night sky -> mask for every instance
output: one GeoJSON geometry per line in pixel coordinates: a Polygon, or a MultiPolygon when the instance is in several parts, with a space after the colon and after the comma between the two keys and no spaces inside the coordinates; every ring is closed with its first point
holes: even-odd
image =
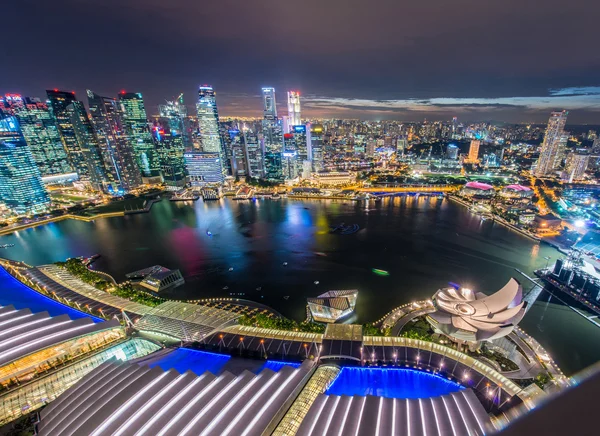
{"type": "Polygon", "coordinates": [[[375,119],[394,119],[410,121],[445,119],[455,116],[468,121],[485,120],[543,122],[554,109],[570,109],[570,123],[600,124],[600,2],[591,0],[230,0],[16,0],[2,2],[3,42],[1,46],[0,92],[43,97],[45,88],[73,89],[84,101],[86,88],[111,97],[122,89],[143,93],[150,114],[156,113],[156,105],[183,92],[190,107],[194,104],[198,84],[210,84],[216,89],[220,113],[225,116],[260,116],[260,87],[275,86],[281,114],[285,114],[285,91],[292,89],[302,92],[303,116],[375,119]]]}

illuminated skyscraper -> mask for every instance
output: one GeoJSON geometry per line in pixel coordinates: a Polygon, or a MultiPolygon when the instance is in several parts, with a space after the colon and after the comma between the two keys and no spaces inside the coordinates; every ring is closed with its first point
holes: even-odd
{"type": "Polygon", "coordinates": [[[468,162],[473,163],[478,163],[480,144],[482,143],[478,140],[471,140],[468,156],[468,162]]]}
{"type": "Polygon", "coordinates": [[[324,132],[323,125],[317,124],[312,125],[306,125],[310,127],[310,133],[312,156],[312,170],[316,172],[322,171],[324,167],[324,161],[323,138],[324,132]]]}
{"type": "Polygon", "coordinates": [[[163,176],[166,184],[174,188],[181,188],[185,186],[186,180],[186,172],[184,159],[184,155],[186,148],[186,126],[187,110],[183,102],[183,95],[180,95],[178,99],[173,101],[168,101],[163,105],[159,105],[159,111],[160,117],[157,124],[153,126],[153,133],[158,146],[158,150],[160,157],[163,176]]]}
{"type": "Polygon", "coordinates": [[[561,153],[561,149],[566,143],[566,136],[564,132],[568,113],[566,110],[561,112],[552,112],[547,127],[542,145],[540,154],[535,171],[535,176],[547,176],[553,173],[559,162],[558,158],[561,153]]]}
{"type": "MultiPolygon", "coordinates": [[[[283,178],[286,180],[291,180],[297,178],[299,174],[299,170],[298,163],[299,163],[298,154],[295,135],[291,133],[284,133],[284,147],[282,155],[282,168],[283,178]]],[[[301,160],[300,163],[301,166],[301,160]]]]}
{"type": "Polygon", "coordinates": [[[272,182],[279,182],[283,181],[282,157],[283,147],[283,127],[282,120],[277,118],[277,112],[275,94],[274,88],[262,88],[263,100],[263,111],[264,115],[262,124],[264,159],[264,178],[272,182]]]}
{"type": "Polygon", "coordinates": [[[140,170],[137,164],[135,152],[124,130],[120,108],[115,98],[104,97],[87,90],[91,119],[95,132],[107,177],[107,187],[110,192],[121,193],[129,191],[142,183],[140,170]]]}
{"type": "Polygon", "coordinates": [[[263,158],[263,152],[261,148],[259,140],[255,132],[247,128],[243,128],[242,131],[243,136],[242,138],[247,170],[247,175],[254,178],[260,178],[264,175],[263,158]]]}
{"type": "Polygon", "coordinates": [[[576,152],[571,154],[567,157],[566,172],[567,176],[566,178],[569,183],[583,179],[589,163],[590,157],[587,153],[580,153],[576,152]]]}
{"type": "Polygon", "coordinates": [[[301,124],[300,92],[296,91],[288,91],[287,95],[288,97],[288,110],[289,126],[296,126],[301,124]]]}
{"type": "Polygon", "coordinates": [[[37,213],[45,211],[49,204],[50,200],[41,179],[40,171],[34,161],[31,151],[20,132],[18,120],[13,116],[0,115],[0,201],[10,210],[17,215],[37,213]]]}
{"type": "Polygon", "coordinates": [[[137,160],[137,164],[141,172],[144,183],[160,183],[162,180],[160,172],[160,161],[150,130],[142,94],[121,92],[118,97],[123,123],[124,130],[130,145],[133,149],[137,160]]]}
{"type": "Polygon", "coordinates": [[[47,90],[52,115],[56,124],[71,165],[78,175],[80,180],[89,183],[96,189],[100,189],[105,179],[104,169],[93,130],[83,103],[77,100],[73,92],[54,90],[47,90]]]}
{"type": "Polygon", "coordinates": [[[211,86],[204,85],[199,87],[197,107],[197,114],[199,130],[200,144],[202,151],[206,153],[218,153],[220,157],[219,162],[222,167],[222,174],[226,176],[226,167],[224,164],[225,154],[224,145],[220,134],[218,110],[216,100],[216,94],[211,86]]]}
{"type": "Polygon", "coordinates": [[[73,171],[68,159],[66,151],[55,123],[47,104],[35,99],[13,94],[5,96],[5,104],[18,119],[24,138],[32,153],[34,161],[40,170],[42,176],[65,174],[73,171]]]}
{"type": "Polygon", "coordinates": [[[277,113],[275,93],[275,89],[271,87],[262,88],[263,102],[263,119],[273,120],[277,119],[277,113]]]}

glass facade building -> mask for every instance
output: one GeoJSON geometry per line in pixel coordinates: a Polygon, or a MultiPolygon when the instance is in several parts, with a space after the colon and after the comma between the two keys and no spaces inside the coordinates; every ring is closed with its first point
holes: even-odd
{"type": "Polygon", "coordinates": [[[33,156],[20,131],[17,118],[13,116],[3,116],[0,120],[0,200],[8,209],[17,214],[28,214],[44,212],[50,203],[50,199],[42,182],[40,171],[35,163],[33,156]]]}
{"type": "Polygon", "coordinates": [[[192,187],[203,187],[209,185],[215,185],[222,184],[224,180],[223,169],[221,161],[221,155],[218,153],[196,152],[186,152],[184,156],[186,169],[188,174],[188,178],[189,182],[192,187]]]}
{"type": "Polygon", "coordinates": [[[47,176],[71,173],[73,170],[68,160],[68,156],[53,118],[47,105],[37,99],[15,95],[6,95],[4,100],[6,105],[10,107],[11,111],[18,119],[23,136],[32,153],[35,162],[39,169],[42,176],[47,176]]]}
{"type": "Polygon", "coordinates": [[[262,88],[263,102],[263,118],[262,125],[264,160],[264,178],[272,182],[282,182],[284,178],[282,157],[283,149],[283,122],[277,118],[276,100],[274,88],[262,88]]]}
{"type": "Polygon", "coordinates": [[[183,98],[181,95],[176,101],[168,101],[163,105],[159,105],[159,117],[152,130],[155,140],[158,145],[158,150],[161,162],[161,168],[165,184],[173,188],[181,188],[185,186],[186,182],[186,174],[184,156],[186,148],[186,133],[187,109],[183,103],[183,98]]]}
{"type": "Polygon", "coordinates": [[[130,145],[134,150],[138,166],[146,183],[154,183],[161,182],[160,165],[160,159],[153,141],[149,126],[147,115],[143,99],[141,93],[129,93],[121,92],[118,97],[121,108],[124,129],[130,145]]]}
{"type": "Polygon", "coordinates": [[[141,173],[137,165],[135,153],[129,142],[124,130],[119,106],[115,98],[105,97],[99,95],[88,89],[87,91],[90,113],[92,122],[96,135],[107,178],[107,188],[109,192],[122,194],[142,184],[141,173]]]}
{"type": "Polygon", "coordinates": [[[55,90],[47,90],[47,94],[50,104],[51,111],[71,165],[82,181],[89,182],[96,189],[100,189],[105,179],[104,169],[99,152],[96,139],[84,105],[76,99],[74,92],[55,90]]]}
{"type": "Polygon", "coordinates": [[[221,165],[221,172],[225,177],[226,173],[226,166],[224,162],[226,157],[222,138],[219,127],[219,119],[218,110],[216,102],[216,94],[212,87],[208,86],[200,86],[198,91],[197,114],[199,133],[200,145],[202,152],[209,153],[217,153],[219,156],[219,165],[221,165]]]}

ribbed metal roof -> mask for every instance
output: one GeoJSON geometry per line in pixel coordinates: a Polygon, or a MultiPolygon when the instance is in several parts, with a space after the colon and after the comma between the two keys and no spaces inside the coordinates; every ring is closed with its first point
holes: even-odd
{"type": "Polygon", "coordinates": [[[42,412],[38,431],[40,435],[59,435],[74,434],[97,435],[146,435],[153,436],[177,434],[249,436],[260,436],[275,417],[310,370],[312,364],[309,360],[297,369],[287,366],[276,372],[266,369],[256,375],[247,371],[236,377],[227,371],[218,377],[207,371],[199,377],[189,371],[181,374],[174,370],[165,371],[158,367],[151,368],[133,363],[122,363],[113,360],[102,365],[68,390],[42,412]]]}
{"type": "Polygon", "coordinates": [[[419,399],[399,399],[370,396],[352,396],[320,395],[315,401],[303,421],[296,434],[304,436],[347,435],[399,435],[422,436],[450,436],[481,435],[485,433],[490,420],[483,407],[471,389],[469,389],[438,397],[419,399]]]}
{"type": "Polygon", "coordinates": [[[0,307],[0,367],[27,355],[81,336],[113,328],[119,327],[119,323],[116,319],[106,322],[94,323],[93,319],[87,317],[74,320],[70,319],[68,315],[62,315],[51,318],[47,312],[32,313],[29,309],[16,310],[13,306],[0,307]]]}

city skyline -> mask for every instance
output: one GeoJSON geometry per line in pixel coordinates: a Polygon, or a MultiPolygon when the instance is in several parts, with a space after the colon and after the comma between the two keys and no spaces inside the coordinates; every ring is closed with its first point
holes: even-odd
{"type": "Polygon", "coordinates": [[[594,73],[600,64],[594,45],[594,5],[579,1],[568,4],[553,0],[542,9],[534,5],[491,5],[475,3],[450,4],[433,0],[421,5],[399,5],[383,0],[368,10],[356,3],[339,14],[340,5],[336,0],[324,5],[309,2],[301,9],[267,0],[260,11],[246,4],[231,9],[227,2],[205,6],[182,1],[167,5],[153,1],[132,1],[125,7],[113,0],[94,5],[66,0],[29,7],[28,0],[9,5],[6,14],[28,23],[28,34],[4,48],[12,63],[2,74],[4,91],[36,96],[48,88],[72,89],[82,96],[87,88],[108,96],[123,88],[144,94],[148,111],[155,114],[157,105],[183,92],[191,97],[200,83],[209,83],[218,90],[221,116],[260,116],[260,87],[271,86],[280,91],[300,90],[304,117],[387,119],[413,121],[458,118],[468,121],[544,122],[548,112],[560,109],[570,110],[573,124],[596,124],[600,118],[600,84],[594,73]],[[75,22],[93,28],[111,21],[120,32],[99,38],[92,34],[80,50],[81,41],[69,36],[67,23],[75,22]],[[40,39],[51,45],[61,44],[62,50],[35,50],[40,39]],[[115,46],[136,46],[136,52],[114,50],[115,46]],[[32,53],[43,68],[31,64],[32,53]],[[202,62],[195,54],[201,46],[203,51],[202,62]],[[263,27],[254,25],[260,17],[263,27]]]}

